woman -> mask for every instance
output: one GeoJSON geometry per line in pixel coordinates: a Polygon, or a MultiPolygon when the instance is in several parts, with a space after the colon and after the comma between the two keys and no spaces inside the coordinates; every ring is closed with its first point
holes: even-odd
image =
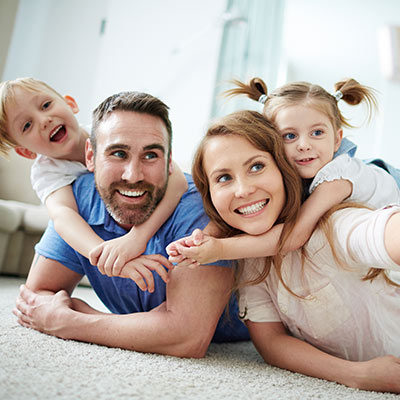
{"type": "MultiPolygon", "coordinates": [[[[297,372],[337,382],[361,389],[400,392],[400,359],[395,357],[400,354],[400,288],[388,278],[388,269],[400,270],[400,247],[397,233],[400,227],[400,207],[391,207],[374,211],[353,203],[341,206],[330,212],[314,231],[310,239],[303,249],[283,255],[281,250],[295,223],[300,206],[301,183],[295,171],[285,158],[281,137],[265,117],[254,111],[241,111],[225,117],[209,129],[196,154],[193,167],[193,177],[202,196],[207,213],[218,230],[232,242],[247,241],[257,257],[261,256],[268,244],[263,243],[263,235],[280,222],[285,222],[276,256],[259,259],[248,259],[238,271],[240,311],[258,351],[268,363],[297,372]]],[[[183,244],[194,245],[190,240],[184,240],[171,246],[179,250],[183,244]]],[[[201,237],[201,245],[216,242],[210,236],[201,237]]]]}

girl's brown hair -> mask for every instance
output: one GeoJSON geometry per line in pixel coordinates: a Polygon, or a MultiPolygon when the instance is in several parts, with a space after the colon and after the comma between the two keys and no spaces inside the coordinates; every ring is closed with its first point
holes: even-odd
{"type": "MultiPolygon", "coordinates": [[[[208,142],[219,136],[236,136],[244,138],[259,150],[270,153],[282,174],[286,195],[286,201],[276,223],[285,223],[281,237],[279,249],[281,249],[285,240],[293,228],[300,208],[302,186],[300,176],[287,160],[284,151],[282,139],[278,132],[272,123],[260,113],[255,111],[238,111],[220,119],[211,126],[200,143],[195,155],[192,168],[193,179],[202,197],[206,213],[217,227],[223,236],[232,236],[242,232],[229,226],[220,216],[214,206],[210,195],[208,178],[204,166],[204,157],[208,142]]],[[[265,279],[268,274],[273,261],[278,274],[280,277],[281,256],[268,257],[263,273],[251,283],[258,283],[265,279]]],[[[241,273],[239,267],[238,279],[241,273]]]]}

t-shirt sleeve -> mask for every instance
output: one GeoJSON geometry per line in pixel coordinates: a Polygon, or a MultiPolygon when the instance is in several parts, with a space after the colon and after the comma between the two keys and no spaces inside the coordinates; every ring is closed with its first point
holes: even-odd
{"type": "Polygon", "coordinates": [[[63,187],[71,184],[81,175],[88,172],[86,168],[82,163],[73,161],[55,159],[41,155],[39,155],[33,164],[31,170],[31,180],[32,186],[40,200],[44,204],[47,197],[55,191],[63,187]]]}
{"type": "MultiPolygon", "coordinates": [[[[255,285],[248,285],[244,286],[239,289],[239,316],[243,321],[248,320],[255,322],[280,322],[281,319],[271,298],[266,281],[264,281],[255,285]]],[[[241,281],[243,283],[256,278],[261,270],[261,262],[255,259],[250,261],[250,259],[245,261],[244,272],[241,281]]]]}

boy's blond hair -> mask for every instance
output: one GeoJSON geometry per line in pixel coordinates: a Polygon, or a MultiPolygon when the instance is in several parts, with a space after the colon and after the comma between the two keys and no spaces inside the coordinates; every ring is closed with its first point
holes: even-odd
{"type": "Polygon", "coordinates": [[[19,79],[5,81],[0,83],[0,155],[7,158],[11,149],[18,145],[7,131],[7,119],[6,108],[15,98],[15,88],[21,88],[33,92],[42,92],[44,91],[49,92],[63,99],[63,96],[47,84],[39,80],[29,77],[25,78],[17,78],[19,79]]]}

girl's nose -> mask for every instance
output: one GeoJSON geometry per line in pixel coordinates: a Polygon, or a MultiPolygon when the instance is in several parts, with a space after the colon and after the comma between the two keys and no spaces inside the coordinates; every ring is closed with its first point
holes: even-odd
{"type": "Polygon", "coordinates": [[[306,151],[311,150],[311,145],[307,138],[300,138],[298,142],[297,143],[297,147],[298,151],[306,151]]]}

